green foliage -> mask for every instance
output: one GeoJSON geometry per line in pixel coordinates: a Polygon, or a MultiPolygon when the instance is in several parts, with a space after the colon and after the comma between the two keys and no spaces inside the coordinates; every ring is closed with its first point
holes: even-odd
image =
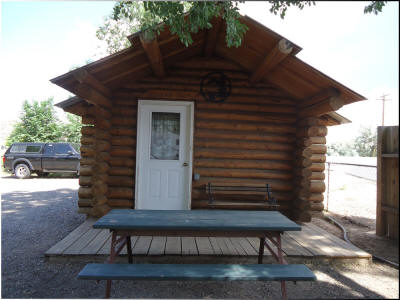
{"type": "Polygon", "coordinates": [[[53,105],[53,99],[51,98],[41,102],[33,101],[31,105],[28,101],[24,101],[19,123],[18,121],[9,137],[7,138],[6,145],[10,145],[14,142],[44,142],[48,141],[55,142],[60,140],[61,136],[61,132],[59,126],[59,121],[56,116],[53,105]]]}
{"type": "Polygon", "coordinates": [[[347,143],[339,142],[327,145],[327,154],[331,156],[350,156],[371,157],[375,157],[377,149],[377,135],[376,130],[370,127],[361,127],[358,134],[351,142],[347,143]]]}
{"type": "Polygon", "coordinates": [[[387,1],[371,1],[371,3],[364,8],[364,13],[373,13],[376,15],[381,12],[382,12],[382,8],[386,5],[387,1]]]}
{"type": "Polygon", "coordinates": [[[377,145],[377,132],[370,127],[361,127],[360,132],[360,133],[354,140],[354,145],[355,149],[359,156],[366,157],[376,157],[377,145]]]}
{"type": "Polygon", "coordinates": [[[63,142],[80,143],[81,127],[80,117],[69,114],[67,114],[68,123],[63,123],[57,118],[53,104],[53,98],[48,99],[40,102],[34,100],[30,104],[27,100],[23,104],[19,122],[15,123],[13,130],[7,139],[6,144],[8,146],[15,142],[63,142]]]}
{"type": "MultiPolygon", "coordinates": [[[[104,24],[97,30],[96,34],[99,39],[104,41],[108,44],[107,52],[110,54],[130,46],[126,36],[138,31],[142,31],[143,37],[148,40],[151,40],[163,30],[164,26],[168,27],[172,34],[176,34],[184,45],[187,46],[193,43],[192,35],[202,29],[208,29],[212,27],[211,21],[212,17],[221,16],[226,24],[225,40],[228,47],[239,47],[248,28],[247,26],[239,21],[238,3],[243,1],[147,1],[140,2],[132,1],[122,1],[116,3],[111,14],[105,19],[104,24]]],[[[307,6],[315,5],[315,1],[285,0],[286,1],[268,0],[271,6],[270,12],[284,18],[289,7],[296,7],[301,10],[307,6]]],[[[381,12],[387,1],[371,1],[371,3],[365,7],[364,12],[377,14],[381,12]]]]}

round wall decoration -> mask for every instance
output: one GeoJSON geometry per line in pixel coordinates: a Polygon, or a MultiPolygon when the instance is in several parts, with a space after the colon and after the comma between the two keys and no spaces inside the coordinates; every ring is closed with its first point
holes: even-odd
{"type": "Polygon", "coordinates": [[[231,91],[231,81],[226,75],[221,72],[211,72],[204,77],[201,81],[200,91],[202,95],[206,101],[215,102],[221,102],[225,101],[228,96],[230,95],[231,91]]]}

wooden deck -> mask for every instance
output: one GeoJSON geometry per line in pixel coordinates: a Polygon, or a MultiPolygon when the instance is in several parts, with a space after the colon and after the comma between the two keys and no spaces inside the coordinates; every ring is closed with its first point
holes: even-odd
{"type": "MultiPolygon", "coordinates": [[[[202,258],[212,258],[216,259],[227,258],[243,262],[257,260],[259,242],[258,238],[226,238],[204,237],[171,237],[142,236],[138,237],[131,237],[132,251],[136,260],[141,260],[145,262],[153,262],[155,258],[168,259],[177,258],[184,263],[188,260],[196,261],[202,258]]],[[[300,232],[286,232],[282,237],[282,247],[287,260],[300,259],[323,261],[334,261],[358,263],[369,263],[372,257],[370,254],[329,233],[313,224],[304,223],[300,232]]],[[[108,230],[92,229],[95,219],[88,219],[62,240],[49,249],[44,255],[50,260],[78,259],[93,260],[105,260],[110,251],[111,234],[108,230]]],[[[123,256],[127,254],[126,247],[121,251],[123,256]]],[[[265,250],[265,256],[271,256],[270,252],[265,250]]]]}

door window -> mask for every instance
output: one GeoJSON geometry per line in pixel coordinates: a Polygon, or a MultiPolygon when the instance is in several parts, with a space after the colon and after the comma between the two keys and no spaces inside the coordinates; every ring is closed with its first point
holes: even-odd
{"type": "Polygon", "coordinates": [[[151,132],[150,159],[159,160],[179,160],[179,153],[180,131],[180,113],[152,112],[151,128],[151,132]]]}
{"type": "Polygon", "coordinates": [[[67,144],[55,144],[55,151],[56,155],[64,154],[68,154],[68,151],[72,151],[70,146],[67,144]]]}

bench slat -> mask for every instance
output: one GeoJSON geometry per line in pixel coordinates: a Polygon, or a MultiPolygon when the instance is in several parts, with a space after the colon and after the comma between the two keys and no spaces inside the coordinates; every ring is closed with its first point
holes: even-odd
{"type": "Polygon", "coordinates": [[[228,281],[241,280],[245,281],[249,280],[268,281],[316,281],[316,276],[307,266],[299,264],[282,265],[280,264],[187,264],[87,264],[78,275],[78,279],[111,280],[215,280],[228,281]]]}

